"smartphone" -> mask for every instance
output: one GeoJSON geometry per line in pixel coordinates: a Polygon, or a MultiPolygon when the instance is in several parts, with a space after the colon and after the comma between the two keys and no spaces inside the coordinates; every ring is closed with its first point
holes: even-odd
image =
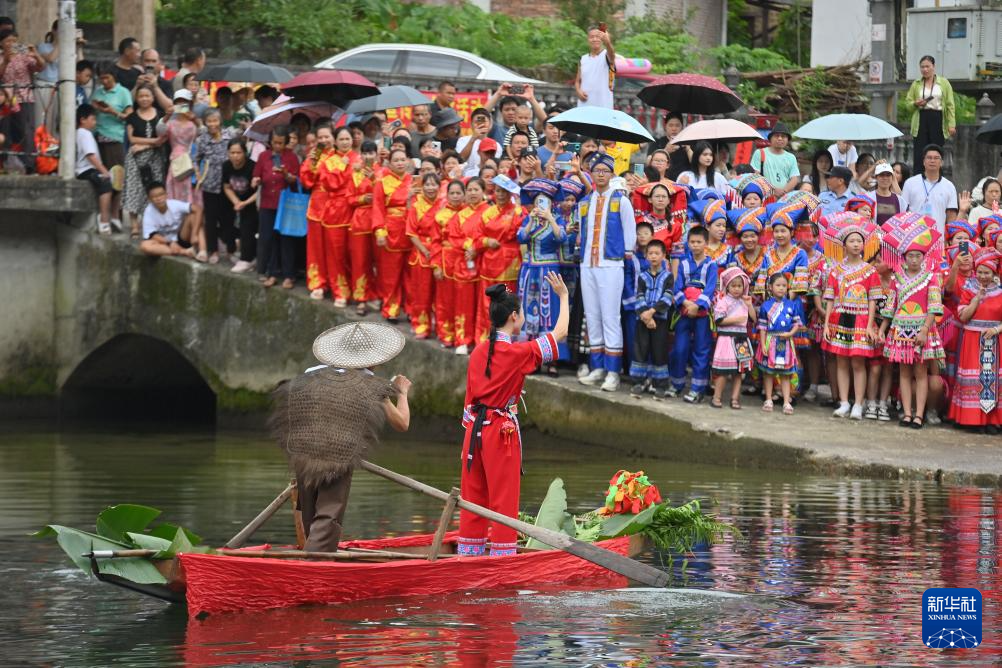
{"type": "Polygon", "coordinates": [[[581,148],[581,142],[567,142],[565,144],[566,150],[574,154],[579,153],[581,148]]]}
{"type": "Polygon", "coordinates": [[[645,167],[643,163],[637,163],[633,165],[632,171],[634,175],[640,176],[644,176],[644,169],[645,167]]]}
{"type": "Polygon", "coordinates": [[[388,136],[384,136],[383,139],[383,145],[385,149],[389,149],[392,144],[392,137],[388,136]]]}
{"type": "Polygon", "coordinates": [[[403,126],[401,119],[397,119],[389,123],[389,129],[391,133],[403,126]]]}
{"type": "Polygon", "coordinates": [[[365,157],[364,162],[365,166],[371,168],[374,164],[375,160],[371,157],[365,157]]]}
{"type": "Polygon", "coordinates": [[[571,168],[571,163],[568,161],[554,161],[554,167],[558,173],[566,171],[571,168]]]}
{"type": "Polygon", "coordinates": [[[282,167],[282,156],[279,154],[273,153],[271,157],[273,165],[273,171],[281,171],[282,167]]]}
{"type": "Polygon", "coordinates": [[[535,201],[535,207],[541,211],[549,212],[551,204],[549,198],[542,195],[538,195],[535,201]]]}
{"type": "Polygon", "coordinates": [[[145,74],[154,74],[155,70],[154,66],[150,65],[145,65],[144,70],[145,74]]]}
{"type": "Polygon", "coordinates": [[[967,240],[963,240],[958,243],[960,253],[965,254],[969,254],[969,243],[967,240]]]}
{"type": "Polygon", "coordinates": [[[520,95],[524,94],[525,90],[525,86],[521,84],[512,84],[509,89],[511,94],[516,95],[520,95]]]}
{"type": "Polygon", "coordinates": [[[600,22],[598,25],[598,29],[602,32],[606,32],[608,31],[606,22],[600,22]]]}
{"type": "Polygon", "coordinates": [[[441,142],[437,141],[433,141],[432,140],[431,145],[435,150],[440,151],[441,151],[441,142]]]}
{"type": "Polygon", "coordinates": [[[190,109],[187,104],[179,104],[174,106],[174,113],[179,114],[184,114],[188,113],[190,109]]]}

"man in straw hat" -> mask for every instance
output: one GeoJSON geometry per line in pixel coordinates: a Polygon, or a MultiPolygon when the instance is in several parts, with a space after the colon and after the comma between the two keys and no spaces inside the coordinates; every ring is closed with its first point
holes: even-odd
{"type": "Polygon", "coordinates": [[[390,381],[376,376],[371,370],[395,358],[406,343],[403,334],[391,326],[381,323],[358,322],[337,326],[319,335],[313,343],[313,353],[322,364],[280,384],[273,394],[274,403],[269,425],[280,446],[286,453],[297,480],[299,509],[302,514],[306,551],[333,552],[337,550],[354,467],[367,450],[378,443],[379,433],[386,422],[396,431],[407,431],[410,419],[408,393],[411,383],[405,376],[394,376],[390,381]]]}

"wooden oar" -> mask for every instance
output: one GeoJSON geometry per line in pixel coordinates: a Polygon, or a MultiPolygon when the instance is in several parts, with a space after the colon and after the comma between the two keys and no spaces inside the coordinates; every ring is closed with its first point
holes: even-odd
{"type": "Polygon", "coordinates": [[[242,546],[250,537],[255,532],[290,498],[296,483],[292,482],[285,489],[249,523],[226,543],[224,547],[231,548],[237,548],[242,546]]]}
{"type": "MultiPolygon", "coordinates": [[[[648,586],[655,587],[663,587],[668,584],[669,576],[666,572],[616,553],[576,539],[564,534],[525,523],[460,498],[457,505],[461,508],[499,524],[506,526],[548,545],[566,552],[648,586]]],[[[363,469],[414,490],[443,501],[449,498],[448,493],[364,460],[358,465],[363,469]]]]}

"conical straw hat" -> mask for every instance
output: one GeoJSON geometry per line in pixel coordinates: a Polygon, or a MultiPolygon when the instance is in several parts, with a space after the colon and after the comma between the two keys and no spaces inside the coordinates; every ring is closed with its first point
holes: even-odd
{"type": "Polygon", "coordinates": [[[325,331],[316,338],[313,345],[313,352],[318,361],[333,367],[351,369],[369,368],[381,365],[397,356],[405,345],[405,337],[399,330],[387,324],[366,322],[359,322],[340,325],[325,331]]]}

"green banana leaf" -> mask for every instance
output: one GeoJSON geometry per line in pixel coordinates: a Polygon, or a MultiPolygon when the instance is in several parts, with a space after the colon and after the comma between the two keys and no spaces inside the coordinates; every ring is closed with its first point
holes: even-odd
{"type": "Polygon", "coordinates": [[[144,531],[155,518],[161,514],[160,510],[146,506],[131,504],[120,504],[106,509],[98,515],[96,523],[97,534],[106,538],[117,541],[128,541],[126,533],[131,532],[139,533],[144,531]]]}
{"type": "MultiPolygon", "coordinates": [[[[82,555],[95,550],[113,550],[134,549],[134,545],[75,529],[58,525],[49,525],[32,535],[39,537],[56,536],[58,544],[76,565],[87,574],[91,574],[91,563],[89,558],[82,555]]],[[[103,574],[115,575],[137,583],[148,584],[163,584],[167,582],[151,562],[144,558],[97,559],[99,571],[103,574]]]]}
{"type": "Polygon", "coordinates": [[[198,545],[203,541],[202,537],[187,529],[170,523],[164,522],[149,530],[148,535],[159,537],[172,542],[178,530],[183,531],[191,545],[198,545]]]}
{"type": "Polygon", "coordinates": [[[605,519],[601,525],[601,538],[611,538],[636,534],[641,532],[650,525],[659,506],[655,504],[636,514],[616,514],[605,519]]]}
{"type": "MultiPolygon", "coordinates": [[[[562,479],[556,477],[551,483],[534,521],[535,526],[563,533],[569,533],[563,529],[567,518],[571,516],[567,512],[567,498],[562,479]]],[[[530,539],[526,544],[526,548],[553,549],[552,547],[534,539],[530,539]]]]}

